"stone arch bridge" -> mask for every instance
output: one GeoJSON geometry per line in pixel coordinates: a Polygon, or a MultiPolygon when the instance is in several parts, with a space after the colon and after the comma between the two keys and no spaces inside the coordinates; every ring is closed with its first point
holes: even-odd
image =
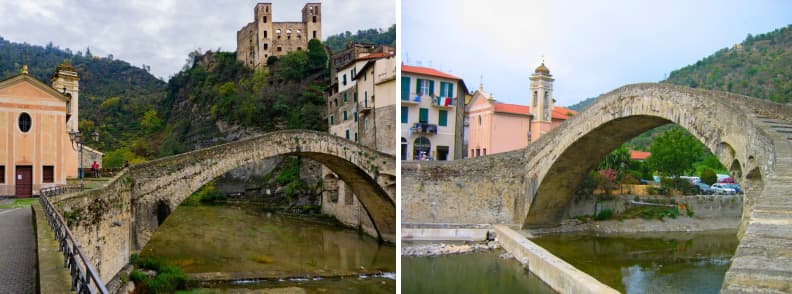
{"type": "Polygon", "coordinates": [[[630,139],[648,130],[667,123],[674,123],[686,129],[711,150],[745,189],[742,218],[739,233],[740,243],[723,285],[724,292],[737,292],[758,290],[792,292],[792,176],[792,106],[724,92],[701,90],[667,84],[646,83],[624,86],[602,96],[586,109],[525,149],[496,155],[447,163],[429,162],[411,162],[402,164],[402,223],[507,223],[530,227],[558,225],[573,194],[588,172],[593,168],[611,151],[630,139]]]}
{"type": "Polygon", "coordinates": [[[349,185],[370,217],[380,240],[395,242],[396,233],[395,180],[395,157],[326,133],[301,130],[290,130],[270,133],[242,140],[131,166],[102,188],[53,198],[52,202],[65,218],[83,250],[100,274],[103,281],[109,281],[128,262],[130,254],[143,248],[149,240],[164,217],[190,195],[208,182],[233,169],[256,161],[279,155],[297,155],[317,161],[331,169],[342,180],[349,185]]]}

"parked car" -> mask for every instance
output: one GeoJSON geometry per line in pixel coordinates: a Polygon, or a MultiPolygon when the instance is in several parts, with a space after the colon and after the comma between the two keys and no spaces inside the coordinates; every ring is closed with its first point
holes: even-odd
{"type": "Polygon", "coordinates": [[[743,194],[743,190],[741,188],[739,184],[723,184],[726,186],[735,190],[737,194],[743,194]]]}
{"type": "Polygon", "coordinates": [[[694,185],[699,189],[699,194],[704,195],[708,195],[713,193],[713,192],[712,188],[708,185],[699,182],[694,185]]]}
{"type": "Polygon", "coordinates": [[[639,181],[641,185],[646,185],[653,184],[654,182],[650,180],[642,179],[639,180],[639,181]]]}
{"type": "Polygon", "coordinates": [[[729,188],[726,184],[716,183],[711,186],[711,187],[713,194],[726,195],[731,195],[736,194],[736,190],[729,188]]]}

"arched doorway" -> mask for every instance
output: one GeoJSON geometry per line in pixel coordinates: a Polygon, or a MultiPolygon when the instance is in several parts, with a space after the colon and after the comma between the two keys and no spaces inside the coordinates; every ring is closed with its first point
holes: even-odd
{"type": "Polygon", "coordinates": [[[413,150],[413,154],[415,160],[429,159],[431,154],[430,152],[431,148],[431,143],[429,139],[423,136],[414,139],[413,150]]]}

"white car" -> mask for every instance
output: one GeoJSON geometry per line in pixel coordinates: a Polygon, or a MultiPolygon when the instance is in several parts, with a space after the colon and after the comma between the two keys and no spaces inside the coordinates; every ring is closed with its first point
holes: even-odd
{"type": "Polygon", "coordinates": [[[727,184],[723,184],[718,183],[711,185],[712,193],[715,194],[728,195],[732,195],[736,194],[736,190],[727,186],[727,184]]]}

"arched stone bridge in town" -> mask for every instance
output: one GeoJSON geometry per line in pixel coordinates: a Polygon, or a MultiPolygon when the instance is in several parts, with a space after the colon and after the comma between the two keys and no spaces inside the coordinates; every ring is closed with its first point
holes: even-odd
{"type": "Polygon", "coordinates": [[[519,224],[523,227],[554,226],[559,224],[575,190],[587,174],[610,152],[628,140],[648,130],[664,124],[673,123],[683,127],[710,149],[745,189],[742,218],[739,233],[740,243],[722,287],[723,292],[765,291],[771,293],[792,291],[792,106],[724,92],[701,90],[667,84],[646,83],[624,86],[601,96],[588,108],[524,149],[485,157],[447,162],[406,162],[402,164],[402,223],[496,223],[519,224]]]}
{"type": "Polygon", "coordinates": [[[242,140],[131,166],[102,188],[52,198],[53,203],[67,221],[78,242],[105,282],[109,281],[120,269],[128,263],[130,254],[143,248],[166,216],[191,194],[212,180],[235,168],[274,156],[287,155],[297,155],[317,161],[328,167],[351,188],[370,217],[380,240],[395,242],[396,234],[395,180],[396,172],[395,157],[323,132],[299,130],[291,130],[270,133],[242,140]]]}

